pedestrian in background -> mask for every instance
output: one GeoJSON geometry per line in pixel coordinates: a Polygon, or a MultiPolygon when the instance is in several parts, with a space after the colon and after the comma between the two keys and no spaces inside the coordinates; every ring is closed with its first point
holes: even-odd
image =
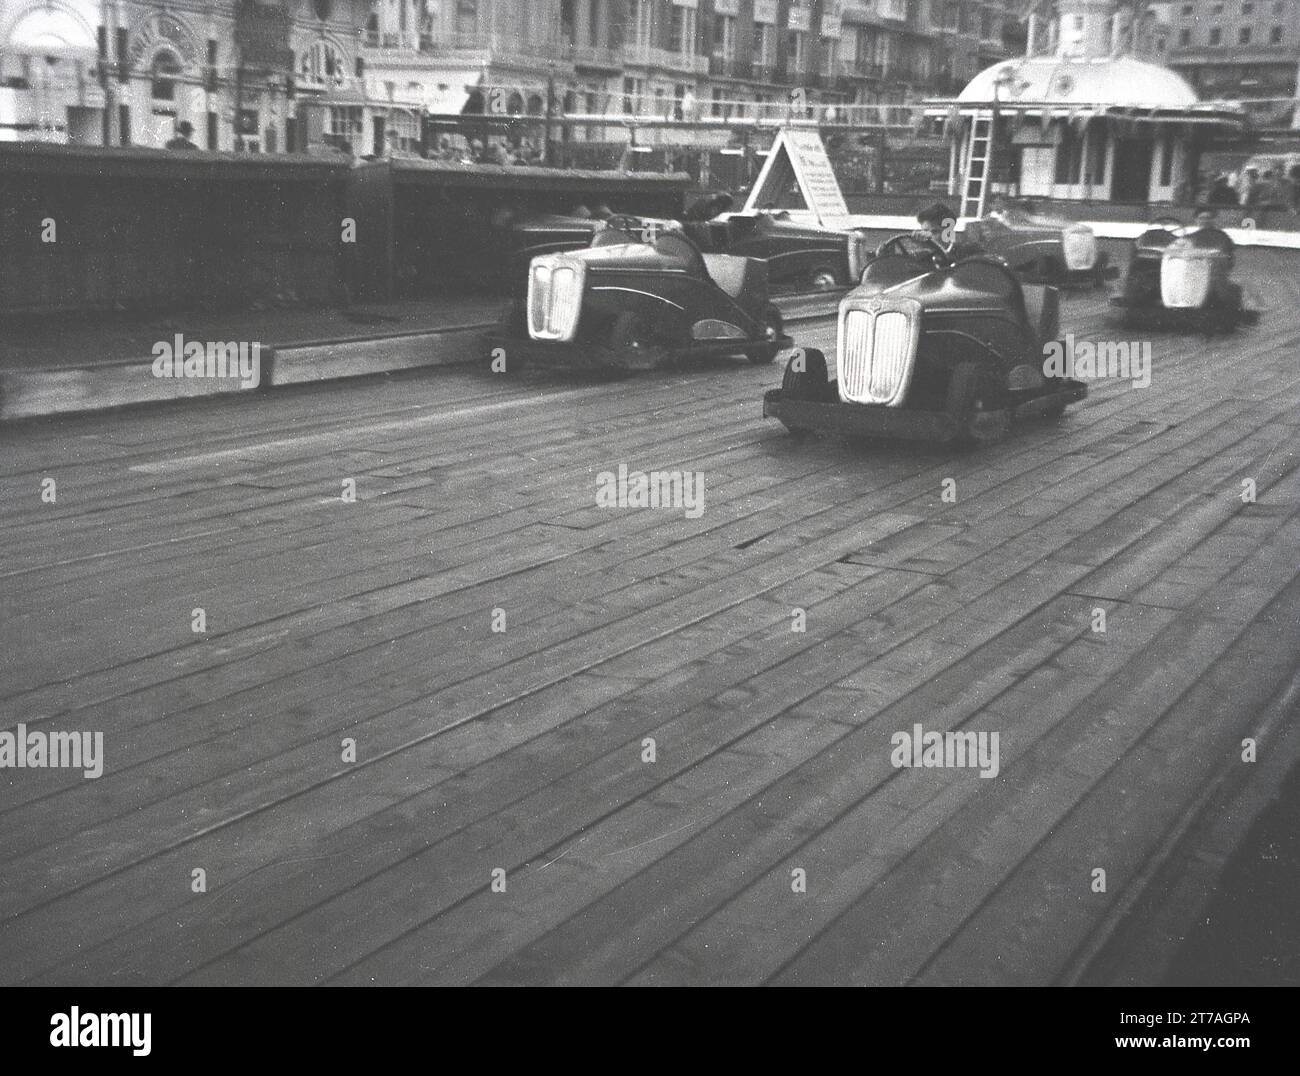
{"type": "Polygon", "coordinates": [[[1236,206],[1238,202],[1238,195],[1231,185],[1227,176],[1221,173],[1215,177],[1207,197],[1207,203],[1212,206],[1236,206]]]}
{"type": "Polygon", "coordinates": [[[1254,206],[1257,200],[1259,183],[1257,169],[1253,167],[1247,167],[1242,173],[1237,185],[1238,203],[1242,206],[1254,206]]]}
{"type": "Polygon", "coordinates": [[[190,138],[193,132],[193,126],[189,121],[181,120],[176,127],[176,135],[165,144],[165,148],[172,150],[198,150],[198,146],[190,138]]]}
{"type": "Polygon", "coordinates": [[[1272,208],[1278,206],[1281,195],[1277,181],[1277,175],[1274,169],[1268,168],[1264,172],[1255,190],[1255,196],[1252,204],[1260,208],[1272,208]]]}

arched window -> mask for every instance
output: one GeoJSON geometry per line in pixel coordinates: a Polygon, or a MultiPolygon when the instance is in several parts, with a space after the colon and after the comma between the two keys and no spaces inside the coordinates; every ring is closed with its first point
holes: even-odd
{"type": "Polygon", "coordinates": [[[79,49],[91,52],[96,49],[95,31],[72,14],[55,9],[42,8],[19,17],[10,34],[7,46],[21,52],[35,53],[45,49],[79,49]]]}
{"type": "Polygon", "coordinates": [[[349,80],[344,57],[340,50],[328,40],[318,40],[301,57],[299,68],[300,81],[307,85],[331,88],[345,86],[349,80]]]}
{"type": "Polygon", "coordinates": [[[161,50],[155,55],[151,66],[152,88],[152,99],[170,101],[175,98],[175,77],[181,73],[181,62],[174,52],[167,50],[161,50]]]}

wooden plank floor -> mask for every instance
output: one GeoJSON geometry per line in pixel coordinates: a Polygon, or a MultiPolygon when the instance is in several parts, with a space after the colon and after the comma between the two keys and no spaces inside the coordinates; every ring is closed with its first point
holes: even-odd
{"type": "MultiPolygon", "coordinates": [[[[8,983],[1049,983],[1067,980],[1110,930],[1210,781],[1249,781],[1239,744],[1300,669],[1300,292],[1293,254],[1243,251],[1241,272],[1264,320],[1233,337],[1154,335],[1151,387],[1104,381],[1062,421],[1030,424],[985,452],[794,439],[760,412],[780,369],[730,364],[631,379],[539,372],[514,382],[456,369],[0,429],[1,728],[104,733],[104,776],[54,769],[0,769],[0,981],[8,983]],[[702,472],[705,511],[595,507],[597,474],[619,468],[702,472]],[[895,768],[891,736],[914,727],[998,734],[1000,770],[895,768]],[[42,479],[57,481],[56,503],[41,501],[42,479]]],[[[1100,295],[1069,296],[1062,328],[1121,340],[1100,295]]],[[[830,319],[797,327],[800,344],[832,347],[830,319]]]]}

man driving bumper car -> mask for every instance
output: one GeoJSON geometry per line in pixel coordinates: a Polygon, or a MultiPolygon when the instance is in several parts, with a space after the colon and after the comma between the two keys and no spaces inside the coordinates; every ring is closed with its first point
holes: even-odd
{"type": "Polygon", "coordinates": [[[933,247],[936,265],[951,265],[965,258],[984,253],[984,249],[977,244],[957,239],[955,233],[957,219],[950,207],[942,202],[937,202],[919,211],[916,218],[920,226],[914,234],[916,238],[933,247]]]}

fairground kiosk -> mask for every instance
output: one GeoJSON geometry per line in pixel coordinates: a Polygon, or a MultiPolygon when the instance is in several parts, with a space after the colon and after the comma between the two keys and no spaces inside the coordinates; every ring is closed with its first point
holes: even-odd
{"type": "Polygon", "coordinates": [[[1028,55],[998,63],[979,73],[953,100],[927,102],[927,116],[942,119],[950,141],[949,194],[959,198],[962,218],[982,217],[996,195],[1065,203],[1103,203],[1133,207],[1192,203],[1198,157],[1210,140],[1240,131],[1246,120],[1239,106],[1228,102],[1200,102],[1191,86],[1178,73],[1144,58],[1144,32],[1114,0],[1058,0],[1055,19],[1042,35],[1031,18],[1028,55]]]}

